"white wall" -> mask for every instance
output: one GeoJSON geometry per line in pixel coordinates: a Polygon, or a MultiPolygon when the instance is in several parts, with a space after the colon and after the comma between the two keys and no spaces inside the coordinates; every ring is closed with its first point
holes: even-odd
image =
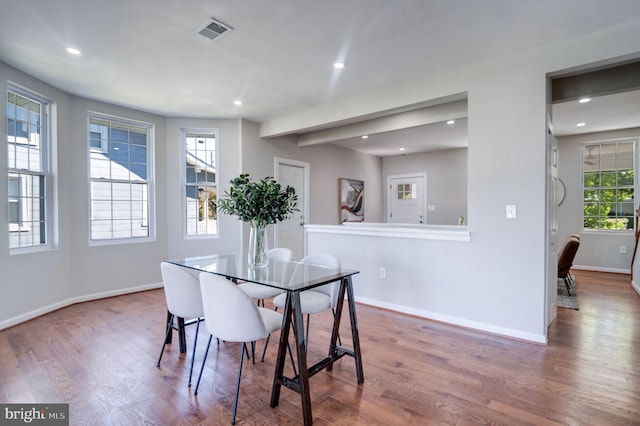
{"type": "Polygon", "coordinates": [[[585,143],[612,140],[623,138],[638,138],[640,134],[640,128],[630,129],[561,137],[558,138],[559,152],[559,178],[564,182],[566,190],[565,199],[558,209],[558,219],[559,239],[560,245],[569,234],[576,233],[581,235],[581,243],[574,262],[575,267],[607,271],[629,273],[635,240],[632,232],[624,234],[607,232],[583,232],[583,225],[581,175],[581,157],[580,146],[585,143]],[[620,246],[626,247],[627,254],[620,254],[620,246]]]}
{"type": "MultiPolygon", "coordinates": [[[[4,320],[20,316],[45,306],[54,305],[63,299],[72,297],[72,285],[69,274],[72,258],[70,235],[76,226],[71,219],[72,192],[66,189],[71,187],[71,176],[68,172],[72,165],[72,146],[69,142],[70,138],[70,129],[69,124],[71,97],[64,93],[16,70],[0,62],[0,92],[5,100],[7,88],[7,80],[30,89],[55,102],[52,109],[58,153],[53,159],[55,175],[60,190],[57,195],[59,218],[49,218],[58,222],[59,230],[57,249],[45,252],[10,256],[8,235],[6,231],[0,233],[0,286],[2,294],[0,298],[0,329],[4,320]]],[[[6,139],[3,138],[0,152],[0,223],[8,224],[7,192],[8,188],[7,175],[7,158],[6,139]]],[[[0,135],[7,135],[7,121],[6,100],[0,103],[0,135]]]]}
{"type": "Polygon", "coordinates": [[[65,142],[69,144],[71,160],[68,169],[60,172],[69,173],[71,177],[69,186],[60,188],[60,193],[71,193],[71,209],[72,231],[69,236],[71,243],[70,279],[73,297],[112,292],[143,285],[160,282],[159,260],[163,259],[167,254],[166,221],[166,213],[161,209],[156,208],[156,241],[149,242],[95,246],[89,246],[89,194],[87,142],[87,112],[89,111],[154,124],[154,143],[156,193],[156,207],[165,204],[165,195],[162,190],[166,185],[164,166],[166,156],[165,143],[165,119],[159,116],[100,102],[72,96],[69,118],[70,140],[65,142]]]}
{"type": "Polygon", "coordinates": [[[274,175],[274,157],[280,157],[310,163],[310,214],[309,223],[320,224],[340,224],[338,201],[338,178],[356,179],[365,181],[365,222],[382,222],[383,190],[381,172],[382,160],[378,157],[357,152],[330,144],[317,145],[306,147],[298,147],[294,136],[289,136],[267,139],[259,138],[259,124],[244,121],[242,138],[243,146],[242,162],[244,171],[257,178],[274,175]]]}
{"type": "MultiPolygon", "coordinates": [[[[435,286],[443,291],[439,296],[445,301],[441,313],[461,317],[473,322],[517,330],[525,335],[546,336],[546,223],[546,83],[547,75],[588,64],[639,55],[640,23],[633,23],[513,55],[446,74],[403,83],[323,105],[266,123],[261,131],[264,135],[295,131],[296,126],[323,126],[380,111],[440,98],[458,93],[468,93],[468,136],[469,140],[468,197],[468,228],[471,234],[471,243],[458,246],[454,256],[447,250],[434,250],[428,255],[437,256],[440,265],[447,266],[448,276],[416,277],[422,280],[439,279],[435,286]],[[505,219],[505,205],[517,205],[517,219],[505,219]],[[448,302],[455,299],[455,308],[448,302]]],[[[366,259],[371,265],[386,259],[366,259]]]]}
{"type": "MultiPolygon", "coordinates": [[[[259,129],[263,135],[293,132],[301,126],[313,127],[348,120],[355,117],[461,93],[468,93],[469,116],[468,227],[473,241],[457,246],[455,251],[433,249],[429,254],[447,266],[448,275],[437,277],[444,308],[470,321],[518,330],[524,334],[546,336],[545,311],[545,239],[546,231],[545,158],[546,74],[592,63],[639,55],[640,26],[637,22],[440,75],[390,86],[319,106],[267,123],[259,129]],[[505,220],[505,207],[508,203],[517,205],[518,219],[505,220]]],[[[56,251],[9,257],[5,235],[0,238],[0,263],[4,292],[0,302],[0,328],[12,319],[62,301],[96,292],[124,291],[131,285],[143,286],[160,281],[158,263],[169,254],[168,228],[177,226],[167,213],[157,208],[158,242],[89,248],[82,234],[87,232],[86,175],[84,108],[97,108],[118,115],[131,113],[127,109],[74,98],[1,64],[0,89],[4,89],[7,78],[36,90],[58,102],[58,124],[60,203],[60,246],[56,251]]],[[[240,161],[261,161],[273,162],[273,154],[312,163],[311,202],[311,220],[316,223],[337,223],[337,178],[346,177],[364,180],[373,187],[366,207],[369,221],[382,221],[380,192],[374,189],[382,184],[380,160],[325,146],[297,149],[288,138],[273,140],[268,158],[262,158],[251,150],[260,139],[247,133],[254,127],[242,125],[240,161]]],[[[131,112],[157,124],[156,147],[157,206],[165,205],[167,210],[180,209],[181,203],[171,204],[176,194],[169,194],[169,144],[174,144],[160,126],[168,120],[153,115],[131,112]]],[[[7,200],[6,150],[0,150],[0,200],[7,200]]],[[[7,211],[0,208],[0,222],[7,223],[7,211]]],[[[2,134],[6,134],[6,122],[0,119],[2,134]]],[[[5,105],[1,105],[0,116],[6,116],[5,105]]],[[[188,242],[178,250],[186,254],[188,242]]],[[[380,259],[367,259],[374,264],[380,259]]],[[[174,186],[175,173],[170,177],[174,186]]]]}
{"type": "Polygon", "coordinates": [[[218,129],[218,159],[220,166],[217,178],[219,196],[229,187],[229,181],[240,174],[240,152],[241,120],[235,119],[208,119],[166,118],[166,166],[163,171],[165,184],[158,188],[158,192],[164,194],[165,199],[164,203],[159,205],[166,213],[167,224],[164,229],[168,244],[168,258],[173,259],[215,253],[233,253],[241,251],[241,223],[231,216],[218,214],[218,234],[215,238],[207,237],[185,237],[183,204],[184,190],[182,186],[184,163],[181,150],[181,128],[200,129],[218,129]]]}
{"type": "MultiPolygon", "coordinates": [[[[4,328],[72,303],[155,287],[161,284],[160,262],[169,258],[200,255],[216,252],[240,252],[240,225],[231,217],[221,217],[219,237],[212,239],[185,239],[183,233],[181,169],[183,165],[181,154],[180,129],[184,127],[197,128],[215,128],[219,129],[220,147],[219,159],[224,166],[220,178],[223,185],[240,172],[240,120],[228,120],[167,118],[114,105],[69,95],[12,68],[0,62],[0,92],[6,93],[8,79],[53,101],[52,115],[54,119],[54,179],[57,184],[57,218],[49,217],[58,223],[57,247],[51,250],[9,256],[8,233],[0,233],[0,263],[2,294],[0,301],[0,329],[4,328]],[[94,246],[89,245],[89,219],[87,163],[87,111],[96,112],[154,124],[155,136],[154,153],[156,241],[94,246]]],[[[0,209],[0,220],[7,224],[7,149],[0,149],[0,202],[5,207],[0,209]]],[[[0,134],[6,134],[6,119],[0,121],[0,134]]],[[[6,117],[6,103],[0,103],[0,116],[6,117]]]]}
{"type": "Polygon", "coordinates": [[[382,158],[382,177],[385,184],[385,192],[383,196],[383,218],[388,217],[388,207],[385,194],[388,190],[386,186],[387,178],[391,175],[399,175],[409,173],[427,173],[427,204],[435,206],[435,211],[427,211],[427,224],[452,225],[458,225],[458,216],[463,216],[467,221],[467,175],[468,157],[466,148],[462,148],[408,155],[402,155],[382,158]]]}

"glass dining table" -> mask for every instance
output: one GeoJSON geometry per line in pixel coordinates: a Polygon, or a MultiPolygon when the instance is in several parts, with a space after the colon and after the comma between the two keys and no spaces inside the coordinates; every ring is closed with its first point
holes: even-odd
{"type": "Polygon", "coordinates": [[[364,378],[352,278],[360,271],[340,268],[337,269],[297,262],[284,262],[271,258],[268,265],[262,268],[249,267],[245,257],[237,254],[220,254],[171,260],[167,262],[195,270],[220,275],[236,282],[241,281],[251,282],[279,289],[287,294],[285,308],[283,314],[283,326],[281,330],[270,404],[272,408],[278,405],[282,386],[299,393],[301,397],[304,425],[312,425],[312,413],[310,395],[309,378],[323,370],[331,371],[334,363],[346,355],[355,359],[357,384],[364,384],[364,378]],[[307,362],[307,349],[304,336],[303,315],[301,310],[300,293],[336,281],[340,282],[337,302],[327,356],[311,366],[307,362]],[[295,377],[285,377],[284,371],[289,335],[291,328],[294,336],[297,367],[295,377]],[[339,343],[339,332],[345,300],[348,306],[352,343],[351,349],[339,343]]]}

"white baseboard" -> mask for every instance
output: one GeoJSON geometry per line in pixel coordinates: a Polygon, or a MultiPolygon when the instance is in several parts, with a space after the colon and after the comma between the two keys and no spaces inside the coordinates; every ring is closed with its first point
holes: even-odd
{"type": "Polygon", "coordinates": [[[88,301],[128,294],[148,290],[159,288],[163,288],[163,283],[156,283],[142,286],[134,287],[87,295],[70,298],[20,315],[0,322],[0,330],[5,329],[30,320],[43,315],[71,305],[88,301]]]}
{"type": "Polygon", "coordinates": [[[631,285],[635,292],[640,296],[640,287],[633,279],[631,282],[631,285]]]}
{"type": "Polygon", "coordinates": [[[592,266],[578,265],[574,265],[570,268],[578,270],[583,270],[601,272],[615,273],[626,274],[631,274],[631,269],[613,268],[598,267],[592,266]]]}
{"type": "Polygon", "coordinates": [[[378,300],[366,298],[356,297],[356,301],[363,304],[386,309],[419,317],[485,332],[492,334],[538,343],[546,344],[547,340],[546,336],[523,332],[518,330],[510,329],[473,321],[432,312],[384,302],[378,300]]]}

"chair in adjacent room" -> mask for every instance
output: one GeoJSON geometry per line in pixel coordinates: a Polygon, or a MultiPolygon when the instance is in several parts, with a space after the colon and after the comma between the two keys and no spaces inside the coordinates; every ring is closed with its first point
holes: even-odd
{"type": "Polygon", "coordinates": [[[195,323],[196,325],[192,356],[189,377],[188,386],[191,386],[191,382],[199,328],[200,322],[204,315],[200,287],[199,278],[187,269],[167,262],[161,262],[161,269],[168,312],[168,317],[165,337],[161,351],[157,363],[157,367],[159,367],[169,336],[173,329],[178,327],[174,324],[177,317],[186,320],[185,325],[195,323]]]}
{"type": "Polygon", "coordinates": [[[558,278],[563,279],[566,288],[569,295],[571,295],[571,282],[569,273],[573,263],[576,254],[580,245],[580,239],[574,236],[569,236],[562,249],[558,258],[558,278]]]}
{"type": "MultiPolygon", "coordinates": [[[[573,233],[568,236],[566,241],[565,242],[572,238],[574,238],[578,240],[579,243],[580,241],[580,235],[576,233],[573,233]]],[[[573,285],[574,281],[574,279],[573,275],[569,272],[567,275],[568,280],[569,278],[570,285],[573,285]]]]}
{"type": "Polygon", "coordinates": [[[197,395],[212,338],[214,334],[218,339],[228,342],[242,342],[232,417],[232,424],[235,424],[243,361],[247,342],[253,343],[257,340],[267,338],[273,332],[282,329],[282,315],[275,311],[258,306],[253,303],[252,299],[235,284],[221,276],[203,272],[200,276],[200,287],[204,309],[205,325],[210,334],[194,394],[197,395]]]}
{"type": "MultiPolygon", "coordinates": [[[[308,348],[309,331],[310,315],[331,309],[335,316],[335,308],[337,304],[340,282],[336,281],[310,290],[305,290],[300,293],[301,310],[303,315],[307,314],[305,340],[308,348]]],[[[336,256],[326,253],[315,253],[305,257],[299,262],[302,264],[309,264],[335,269],[340,269],[340,261],[336,256]]],[[[277,295],[273,300],[273,304],[277,309],[285,307],[286,299],[286,294],[277,295]]],[[[301,264],[293,272],[292,280],[299,274],[304,273],[304,268],[301,264]]]]}
{"type": "MultiPolygon", "coordinates": [[[[264,307],[264,300],[274,297],[280,294],[282,290],[250,282],[238,283],[238,287],[248,294],[252,299],[256,300],[258,305],[264,307]]],[[[287,248],[272,248],[267,253],[268,258],[284,262],[289,262],[292,257],[292,251],[287,248]]]]}

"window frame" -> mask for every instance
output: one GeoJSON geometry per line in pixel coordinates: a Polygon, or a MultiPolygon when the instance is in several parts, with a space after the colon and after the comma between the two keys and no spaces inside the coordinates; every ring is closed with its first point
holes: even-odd
{"type": "MultiPolygon", "coordinates": [[[[57,225],[54,199],[56,192],[52,159],[55,148],[52,127],[52,111],[55,103],[50,99],[25,87],[9,81],[7,83],[5,106],[9,106],[9,93],[25,98],[40,105],[39,118],[38,123],[31,123],[29,118],[27,118],[28,125],[37,125],[39,129],[38,134],[39,144],[32,143],[30,139],[23,143],[16,141],[10,142],[9,126],[10,112],[6,110],[5,118],[7,125],[7,220],[9,237],[8,242],[9,254],[13,255],[51,250],[56,248],[55,238],[57,225]],[[41,223],[39,239],[45,241],[24,245],[11,245],[11,233],[33,232],[33,228],[27,222],[33,222],[33,218],[25,218],[24,214],[27,207],[24,203],[25,178],[40,180],[39,189],[44,195],[35,197],[27,195],[28,201],[38,202],[38,216],[41,223]],[[16,155],[18,150],[14,153],[15,162],[11,168],[9,162],[11,156],[8,152],[11,146],[15,147],[22,146],[27,148],[27,158],[31,158],[29,150],[39,145],[39,152],[38,156],[39,170],[18,167],[16,155]],[[17,224],[11,222],[10,204],[16,204],[9,190],[11,180],[17,180],[19,193],[17,202],[19,219],[17,224]]],[[[18,120],[17,114],[12,120],[18,120]]]]}
{"type": "MultiPolygon", "coordinates": [[[[632,137],[627,138],[611,139],[587,142],[580,144],[580,148],[579,152],[580,158],[580,171],[581,195],[582,199],[581,204],[582,231],[586,233],[594,233],[603,234],[608,233],[618,235],[626,235],[635,233],[635,212],[637,205],[635,199],[635,195],[638,189],[638,138],[632,137]],[[628,219],[631,223],[631,228],[618,229],[614,228],[589,228],[585,227],[585,221],[587,216],[585,214],[586,198],[585,193],[590,187],[585,187],[585,151],[590,146],[600,147],[610,145],[616,145],[623,143],[632,143],[633,179],[633,186],[632,184],[634,199],[632,216],[628,219]]],[[[622,189],[631,187],[628,185],[620,185],[616,184],[617,185],[604,187],[600,185],[596,188],[622,189]]],[[[617,165],[618,159],[618,152],[616,149],[615,160],[617,165]]],[[[597,158],[601,162],[601,153],[599,152],[597,158]]],[[[615,215],[616,218],[627,216],[615,215]]],[[[615,204],[621,204],[617,199],[615,204]]],[[[606,217],[600,215],[597,217],[606,217]]],[[[621,169],[615,168],[616,171],[621,169]]]]}
{"type": "MultiPolygon", "coordinates": [[[[151,242],[156,241],[156,235],[155,216],[156,212],[155,199],[155,127],[153,123],[91,111],[88,111],[86,117],[86,132],[87,178],[88,182],[87,189],[87,236],[89,246],[102,246],[151,242]],[[92,196],[92,186],[94,182],[102,182],[132,184],[146,183],[146,197],[143,196],[142,201],[146,202],[147,210],[146,217],[143,216],[143,222],[146,222],[147,236],[136,236],[112,238],[93,239],[92,232],[94,221],[93,217],[94,203],[92,196]],[[122,125],[145,128],[147,132],[146,145],[146,179],[142,180],[103,178],[94,178],[91,174],[91,162],[92,154],[99,153],[108,153],[111,143],[110,139],[104,141],[99,149],[92,146],[92,119],[101,120],[122,125]]],[[[130,139],[128,143],[129,149],[131,145],[130,139]]],[[[113,202],[113,195],[109,201],[113,202]]]]}
{"type": "Polygon", "coordinates": [[[219,139],[219,129],[215,128],[181,128],[181,141],[180,145],[181,153],[180,159],[181,177],[181,192],[182,200],[181,204],[182,230],[183,238],[187,240],[192,239],[218,239],[220,234],[219,222],[219,218],[216,218],[216,233],[190,234],[188,223],[187,188],[191,183],[187,182],[187,134],[195,133],[214,136],[215,140],[215,154],[214,158],[215,178],[215,185],[216,191],[219,197],[219,188],[220,182],[219,175],[219,150],[220,146],[219,139]]]}

